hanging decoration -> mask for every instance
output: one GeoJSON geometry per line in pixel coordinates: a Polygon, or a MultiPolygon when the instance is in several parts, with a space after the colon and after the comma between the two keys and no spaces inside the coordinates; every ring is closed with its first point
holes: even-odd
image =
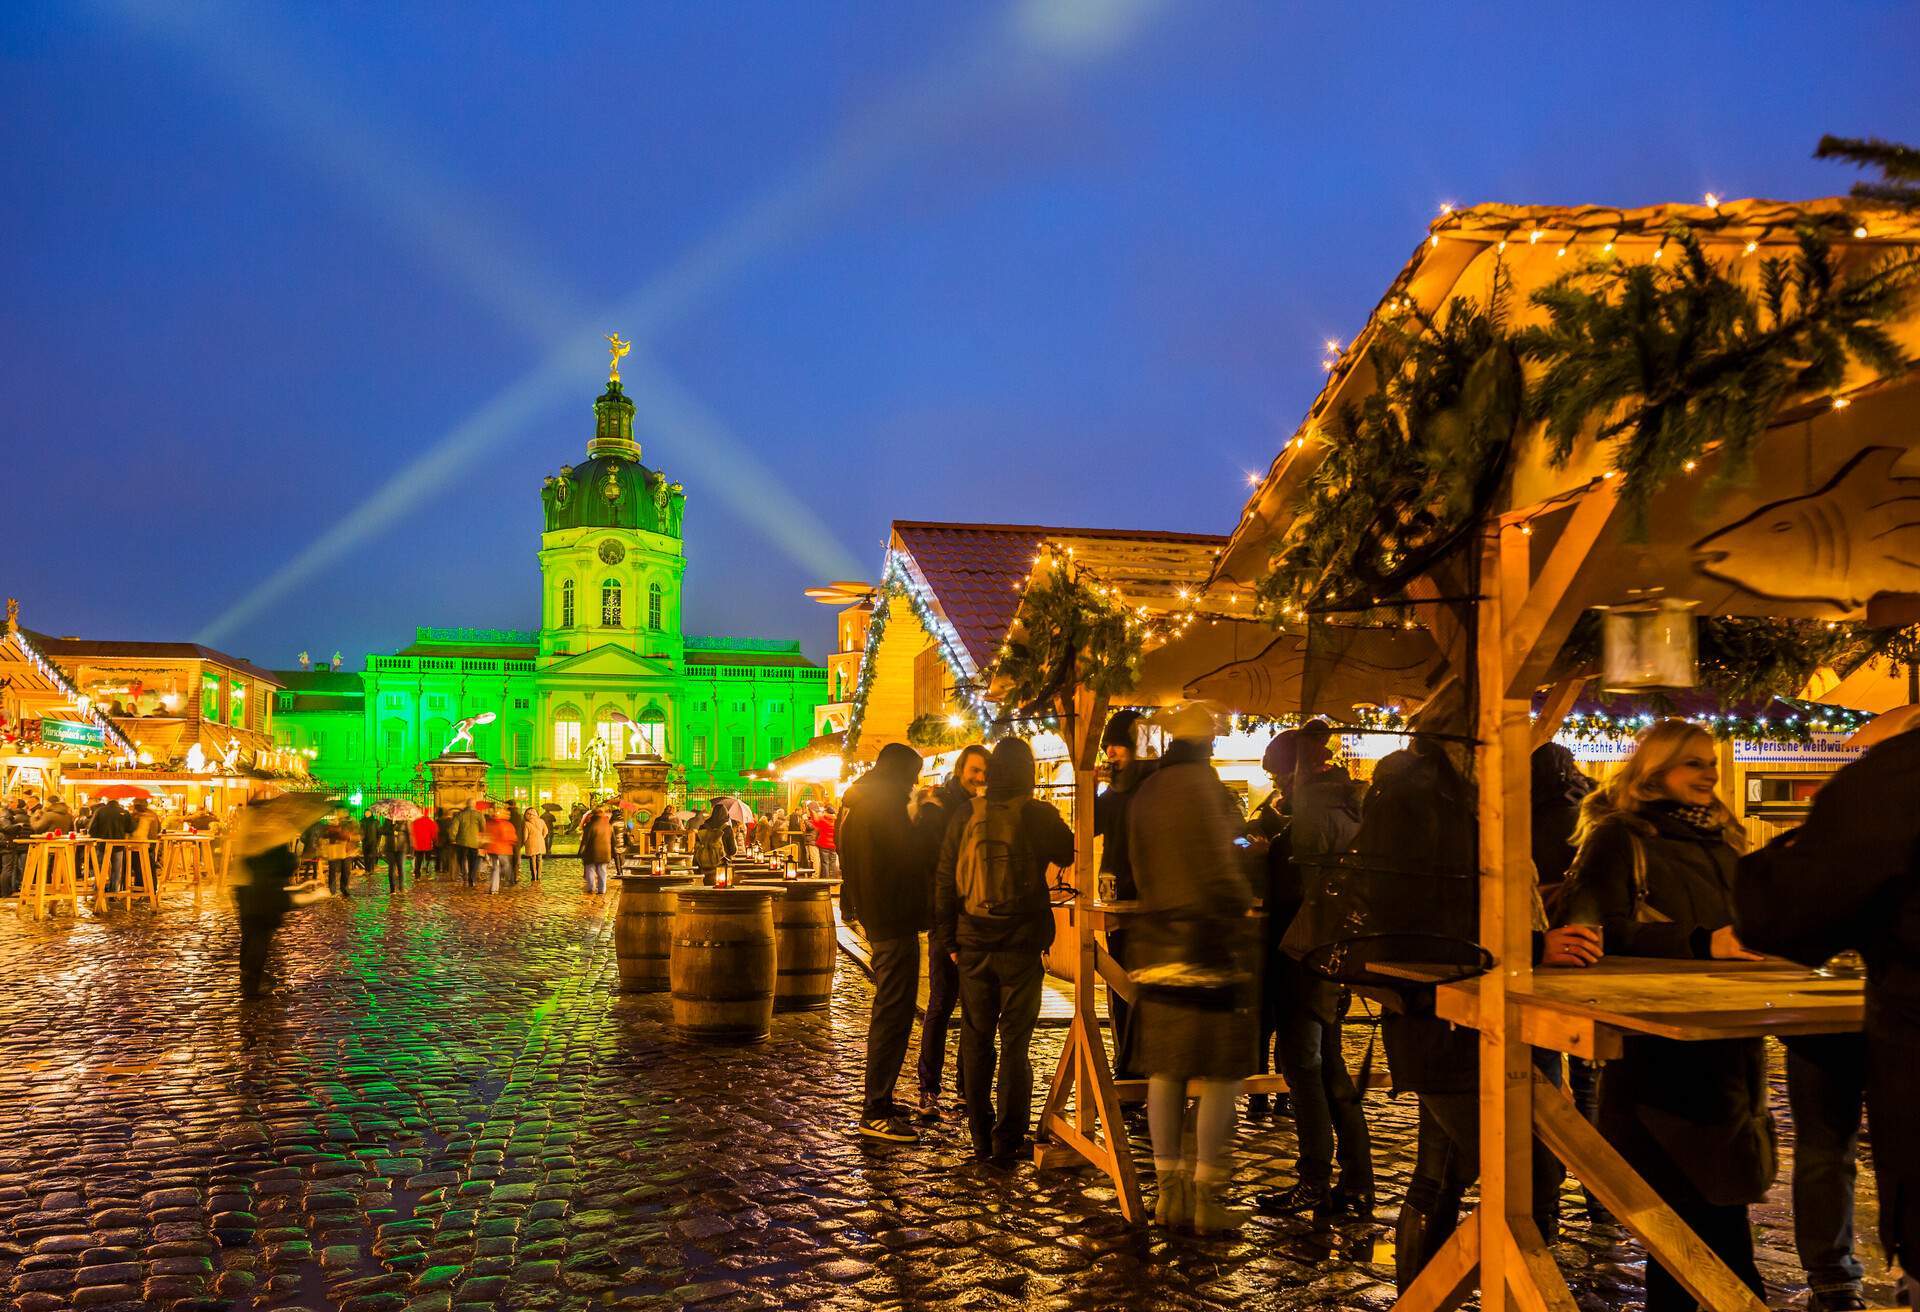
{"type": "Polygon", "coordinates": [[[900,598],[907,600],[924,631],[931,636],[953,681],[955,696],[971,720],[983,725],[995,722],[994,706],[979,692],[970,657],[953,625],[942,615],[930,591],[920,583],[900,551],[889,551],[880,585],[876,588],[874,610],[868,628],[859,674],[852,695],[844,752],[851,757],[857,746],[877,665],[876,657],[885,633],[893,599],[900,598]]]}
{"type": "Polygon", "coordinates": [[[1022,602],[991,673],[991,683],[1006,682],[1005,706],[1023,717],[1070,711],[1075,689],[1085,689],[1103,701],[1131,690],[1138,680],[1145,639],[1138,613],[1128,610],[1113,589],[1097,581],[1066,552],[1044,550],[1023,591],[1022,602]]]}

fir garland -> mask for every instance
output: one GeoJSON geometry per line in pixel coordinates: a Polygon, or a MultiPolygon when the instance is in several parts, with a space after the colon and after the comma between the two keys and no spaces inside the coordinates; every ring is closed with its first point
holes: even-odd
{"type": "Polygon", "coordinates": [[[1749,475],[1753,450],[1774,415],[1792,398],[1835,390],[1853,360],[1890,377],[1905,367],[1906,357],[1888,329],[1908,304],[1920,273],[1920,259],[1893,257],[1855,276],[1839,277],[1828,242],[1803,227],[1794,258],[1762,260],[1755,290],[1709,259],[1693,230],[1676,223],[1653,262],[1629,264],[1603,257],[1535,291],[1529,300],[1547,313],[1547,323],[1519,332],[1515,346],[1539,370],[1526,404],[1529,418],[1543,422],[1552,463],[1563,466],[1586,434],[1611,447],[1632,534],[1644,537],[1648,504],[1656,491],[1717,444],[1723,457],[1715,478],[1723,486],[1749,475]]]}
{"type": "Polygon", "coordinates": [[[1068,556],[1052,554],[1041,563],[1030,578],[1006,642],[994,666],[991,683],[1006,682],[1005,706],[1016,717],[1032,717],[1056,711],[1070,713],[1076,688],[1084,688],[1103,700],[1129,691],[1137,684],[1145,632],[1108,587],[1097,582],[1068,556]]]}

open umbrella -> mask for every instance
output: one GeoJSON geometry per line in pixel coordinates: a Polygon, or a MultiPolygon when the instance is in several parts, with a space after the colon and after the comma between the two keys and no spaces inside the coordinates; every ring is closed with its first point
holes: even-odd
{"type": "Polygon", "coordinates": [[[1846,745],[1853,747],[1868,747],[1903,733],[1920,727],[1920,703],[1893,708],[1879,715],[1857,730],[1846,741],[1846,745]]]}
{"type": "Polygon", "coordinates": [[[420,806],[409,800],[397,798],[388,798],[376,803],[371,809],[373,814],[381,817],[398,821],[411,821],[424,813],[420,806]]]}
{"type": "Polygon", "coordinates": [[[101,789],[99,795],[103,798],[121,800],[149,798],[151,794],[148,790],[133,784],[112,784],[101,789]]]}
{"type": "Polygon", "coordinates": [[[236,852],[244,858],[295,842],[311,824],[332,809],[333,804],[326,794],[318,792],[290,792],[274,797],[249,803],[236,812],[233,827],[233,840],[236,852]]]}
{"type": "Polygon", "coordinates": [[[491,809],[495,804],[494,799],[484,798],[474,799],[472,804],[475,810],[485,811],[491,809]]]}
{"type": "Polygon", "coordinates": [[[730,820],[745,823],[752,819],[752,812],[746,805],[737,798],[729,797],[724,797],[715,799],[721,806],[723,814],[730,820]]]}

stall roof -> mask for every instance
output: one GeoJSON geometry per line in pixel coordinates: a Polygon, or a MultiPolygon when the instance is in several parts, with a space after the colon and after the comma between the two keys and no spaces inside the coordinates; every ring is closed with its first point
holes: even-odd
{"type": "Polygon", "coordinates": [[[69,660],[86,659],[167,659],[200,660],[221,665],[275,686],[282,686],[281,676],[251,662],[196,643],[143,641],[97,640],[52,637],[37,633],[29,633],[35,644],[44,654],[69,660]]]}
{"type": "MultiPolygon", "coordinates": [[[[1511,279],[1516,317],[1524,321],[1534,314],[1524,298],[1568,270],[1568,258],[1609,244],[1625,260],[1651,260],[1677,223],[1692,232],[1713,256],[1790,254],[1802,227],[1813,227],[1829,238],[1842,258],[1911,252],[1920,242],[1920,215],[1837,197],[1793,203],[1754,199],[1723,202],[1718,205],[1667,204],[1644,207],[1482,205],[1441,215],[1370,313],[1367,324],[1330,364],[1327,380],[1296,431],[1282,447],[1248,501],[1213,575],[1216,582],[1254,583],[1265,573],[1270,544],[1288,530],[1296,491],[1318,466],[1321,452],[1315,431],[1335,408],[1357,400],[1375,386],[1370,351],[1376,340],[1378,318],[1408,300],[1433,313],[1458,296],[1483,299],[1495,256],[1511,279]]],[[[1577,459],[1551,479],[1563,489],[1575,489],[1602,471],[1598,459],[1577,459]]],[[[1910,355],[1920,355],[1920,319],[1895,333],[1910,355]]]]}

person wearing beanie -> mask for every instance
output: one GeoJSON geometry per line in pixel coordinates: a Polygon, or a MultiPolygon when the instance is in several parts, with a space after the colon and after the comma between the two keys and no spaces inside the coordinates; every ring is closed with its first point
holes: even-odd
{"type": "Polygon", "coordinates": [[[859,925],[870,946],[874,993],[867,1038],[863,1098],[858,1130],[864,1136],[889,1142],[914,1143],[919,1137],[892,1096],[911,1035],[919,976],[919,934],[928,928],[927,843],[915,830],[908,805],[923,762],[919,754],[903,743],[883,746],[873,767],[847,790],[836,829],[842,877],[841,908],[844,918],[859,925]]]}
{"type": "Polygon", "coordinates": [[[1137,1064],[1148,1073],[1148,1115],[1157,1179],[1155,1221],[1165,1226],[1192,1226],[1202,1233],[1239,1229],[1250,1214],[1226,1207],[1221,1195],[1230,1175],[1236,1108],[1242,1080],[1252,1071],[1255,1017],[1247,915],[1254,898],[1234,841],[1242,823],[1237,808],[1211,763],[1216,717],[1205,704],[1190,704],[1155,718],[1172,740],[1153,776],[1141,785],[1129,815],[1129,840],[1142,915],[1137,918],[1134,943],[1143,972],[1153,967],[1210,971],[1219,983],[1202,993],[1198,990],[1143,988],[1136,1010],[1137,1064]],[[1188,1082],[1200,1082],[1197,1110],[1188,1116],[1188,1082]]]}
{"type": "MultiPolygon", "coordinates": [[[[1110,717],[1101,737],[1106,785],[1095,801],[1095,834],[1101,839],[1100,874],[1111,879],[1113,900],[1127,902],[1137,898],[1127,835],[1127,815],[1139,785],[1155,771],[1159,762],[1138,757],[1138,734],[1143,716],[1134,710],[1122,710],[1110,717]]],[[[1139,1078],[1132,1058],[1131,1010],[1126,1001],[1109,986],[1109,1008],[1113,1039],[1113,1067],[1116,1078],[1139,1078]]],[[[1128,965],[1127,930],[1117,925],[1106,930],[1106,950],[1123,969],[1128,965]]]]}
{"type": "Polygon", "coordinates": [[[935,879],[934,952],[944,952],[958,967],[963,1024],[960,1047],[962,1081],[975,1159],[1009,1170],[1026,1144],[1030,1127],[1033,1078],[1029,1048],[1040,1008],[1043,970],[1041,955],[1052,942],[1054,927],[1047,877],[1050,866],[1069,867],[1075,856],[1073,832],[1055,808],[1034,797],[1035,770],[1032,750],[1024,740],[1009,737],[996,743],[987,762],[984,795],[970,800],[966,813],[946,830],[935,879]]]}

